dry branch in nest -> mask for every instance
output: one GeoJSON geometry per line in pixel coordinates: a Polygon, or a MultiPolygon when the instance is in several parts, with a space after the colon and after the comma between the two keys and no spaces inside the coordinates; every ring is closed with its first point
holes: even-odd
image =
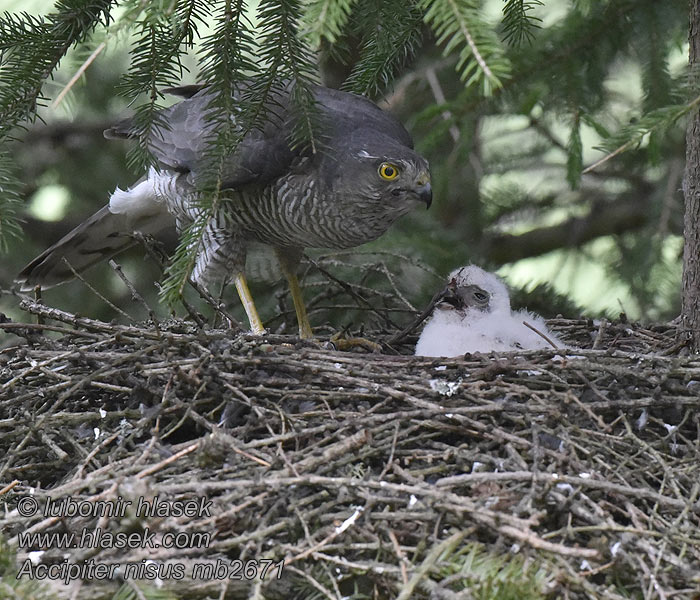
{"type": "Polygon", "coordinates": [[[26,300],[22,307],[42,317],[41,325],[6,323],[0,326],[28,342],[0,353],[0,493],[5,504],[0,523],[7,545],[17,552],[12,574],[30,566],[29,556],[39,564],[118,565],[113,581],[87,575],[80,588],[47,581],[60,597],[111,598],[122,581],[124,597],[231,598],[397,598],[404,599],[697,597],[700,586],[700,357],[679,357],[675,330],[669,327],[642,328],[628,323],[553,320],[549,326],[578,349],[467,356],[450,360],[408,356],[410,343],[396,349],[405,355],[342,353],[278,334],[256,338],[174,321],[154,327],[115,325],[79,317],[26,300]],[[154,548],[38,546],[20,535],[49,533],[153,535],[154,548]],[[131,506],[121,517],[20,515],[21,499],[28,496],[44,506],[47,499],[82,506],[131,506]],[[150,564],[161,580],[135,579],[126,569],[150,564]],[[194,516],[173,514],[177,502],[191,501],[206,508],[194,516]],[[139,501],[153,507],[157,499],[168,510],[154,517],[135,514],[139,501]],[[179,534],[179,547],[164,547],[168,534],[179,534]]]}

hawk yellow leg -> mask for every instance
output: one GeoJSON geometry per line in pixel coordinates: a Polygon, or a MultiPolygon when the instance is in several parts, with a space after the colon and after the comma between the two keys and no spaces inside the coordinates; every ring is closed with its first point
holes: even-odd
{"type": "Polygon", "coordinates": [[[299,328],[299,336],[303,339],[313,339],[312,329],[308,318],[302,293],[296,272],[301,258],[301,251],[294,249],[288,249],[276,248],[277,257],[282,271],[288,283],[291,297],[293,301],[299,328]]]}
{"type": "Polygon", "coordinates": [[[311,339],[313,336],[312,329],[308,318],[302,293],[296,273],[287,269],[282,264],[282,269],[289,285],[290,292],[294,305],[299,327],[299,336],[303,339],[311,339]]]}
{"type": "Polygon", "coordinates": [[[260,335],[264,333],[265,329],[259,316],[243,273],[239,273],[235,279],[235,285],[240,299],[248,318],[251,328],[251,332],[256,335],[260,335]]]}

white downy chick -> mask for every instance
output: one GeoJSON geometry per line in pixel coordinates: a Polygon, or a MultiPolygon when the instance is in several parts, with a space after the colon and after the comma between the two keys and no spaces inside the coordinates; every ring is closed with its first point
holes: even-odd
{"type": "Polygon", "coordinates": [[[512,312],[507,287],[497,276],[474,265],[468,265],[452,272],[448,278],[448,284],[436,302],[434,310],[416,345],[415,354],[425,356],[458,356],[470,352],[511,351],[521,349],[535,349],[552,348],[552,344],[523,323],[527,323],[549,338],[559,349],[566,345],[549,331],[542,317],[524,310],[512,312]]]}

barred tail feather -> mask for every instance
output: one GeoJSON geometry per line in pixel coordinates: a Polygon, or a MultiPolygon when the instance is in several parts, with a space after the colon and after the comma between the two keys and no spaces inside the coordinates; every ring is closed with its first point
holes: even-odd
{"type": "Polygon", "coordinates": [[[73,271],[80,273],[101,261],[106,260],[134,245],[133,232],[155,233],[173,223],[172,219],[167,212],[141,213],[136,219],[125,213],[114,214],[108,205],[101,209],[28,264],[15,279],[22,291],[29,291],[38,285],[48,288],[72,279],[75,275],[73,271]]]}
{"type": "Polygon", "coordinates": [[[125,216],[111,213],[108,206],[105,206],[32,261],[21,271],[16,280],[22,291],[29,291],[39,284],[43,287],[51,287],[72,279],[74,274],[70,267],[77,272],[82,272],[95,264],[124,250],[133,244],[133,238],[125,234],[125,216]]]}

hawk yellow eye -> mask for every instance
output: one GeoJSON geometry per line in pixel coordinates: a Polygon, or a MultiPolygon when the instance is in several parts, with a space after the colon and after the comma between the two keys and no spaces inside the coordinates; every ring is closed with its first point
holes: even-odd
{"type": "Polygon", "coordinates": [[[384,179],[389,181],[393,180],[397,178],[399,174],[399,169],[397,166],[390,163],[382,163],[380,166],[378,171],[380,176],[384,179]]]}

